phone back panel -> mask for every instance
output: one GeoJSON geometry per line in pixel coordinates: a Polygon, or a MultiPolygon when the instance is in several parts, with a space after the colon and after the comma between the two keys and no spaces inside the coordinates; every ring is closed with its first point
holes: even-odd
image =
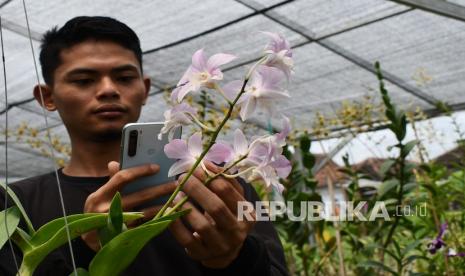
{"type": "MultiPolygon", "coordinates": [[[[174,180],[176,177],[167,177],[169,169],[176,160],[168,158],[164,152],[164,147],[168,142],[168,135],[163,135],[162,140],[158,140],[158,135],[164,123],[132,123],[126,125],[123,130],[122,138],[120,163],[121,169],[129,168],[146,164],[156,164],[160,166],[160,169],[158,173],[153,175],[140,178],[130,183],[123,188],[122,193],[125,194],[132,193],[152,186],[166,183],[174,180]],[[136,130],[138,134],[136,152],[134,156],[129,156],[128,152],[129,146],[129,136],[131,131],[136,130]]],[[[144,204],[144,206],[148,206],[156,204],[161,204],[165,202],[167,197],[152,201],[148,204],[144,204]]],[[[181,134],[181,130],[179,127],[174,134],[174,138],[180,138],[181,134]]]]}

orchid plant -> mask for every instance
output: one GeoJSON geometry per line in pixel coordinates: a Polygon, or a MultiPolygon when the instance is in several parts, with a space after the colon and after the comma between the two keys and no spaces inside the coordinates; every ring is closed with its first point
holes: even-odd
{"type": "Polygon", "coordinates": [[[73,275],[117,275],[131,263],[146,243],[166,229],[170,223],[190,210],[177,211],[189,199],[185,197],[173,203],[175,199],[189,178],[199,166],[204,169],[209,176],[205,185],[218,176],[229,178],[243,177],[248,182],[259,180],[268,188],[282,192],[283,186],[279,179],[287,177],[291,170],[291,163],[283,154],[283,148],[286,144],[286,138],[290,131],[289,119],[282,115],[282,129],[279,133],[260,136],[248,141],[241,129],[235,130],[232,142],[217,139],[220,132],[230,118],[235,108],[240,108],[240,117],[243,122],[251,117],[257,109],[262,109],[270,115],[273,105],[290,96],[283,86],[287,84],[293,68],[292,52],[289,42],[280,34],[262,32],[272,39],[263,50],[263,55],[247,72],[243,81],[238,80],[222,85],[223,73],[220,67],[236,59],[234,55],[219,53],[207,58],[204,49],[197,50],[192,57],[192,62],[171,94],[174,105],[164,113],[165,121],[159,136],[168,135],[170,142],[163,148],[167,156],[177,160],[169,170],[169,176],[187,173],[179,182],[176,189],[162,208],[151,220],[128,230],[124,223],[141,218],[143,214],[123,212],[119,192],[113,199],[108,213],[89,213],[72,215],[56,219],[35,230],[18,199],[10,189],[8,193],[15,205],[1,212],[0,216],[8,219],[0,220],[0,249],[11,239],[23,251],[23,259],[19,268],[19,275],[32,275],[45,256],[71,239],[78,237],[87,232],[98,229],[101,247],[87,269],[77,268],[73,275]],[[205,126],[198,117],[198,110],[186,101],[186,95],[197,93],[201,90],[220,95],[227,103],[228,109],[220,124],[216,128],[205,126]],[[172,139],[174,130],[181,126],[195,124],[199,130],[186,139],[172,139]],[[215,173],[208,170],[205,162],[212,162],[222,166],[220,171],[215,173]],[[21,215],[27,226],[27,232],[18,227],[21,215]],[[209,132],[208,139],[202,137],[202,132],[209,132]],[[121,260],[116,263],[111,261],[115,259],[121,260]],[[111,266],[106,265],[111,262],[111,266]]]}
{"type": "MultiPolygon", "coordinates": [[[[290,123],[288,118],[282,115],[282,132],[256,137],[249,143],[241,129],[235,129],[233,143],[217,140],[219,134],[226,122],[230,119],[234,108],[240,107],[240,120],[244,121],[251,117],[257,109],[262,109],[271,117],[273,104],[290,97],[288,93],[281,84],[291,76],[293,66],[292,53],[289,42],[278,34],[263,32],[272,39],[265,48],[263,57],[256,62],[250,69],[243,80],[234,80],[221,87],[220,82],[224,77],[220,67],[236,59],[233,55],[220,53],[207,58],[203,49],[196,51],[192,58],[192,63],[188,68],[171,94],[171,100],[175,105],[164,113],[165,120],[164,125],[159,135],[168,134],[171,141],[165,146],[164,151],[168,157],[179,160],[169,169],[169,177],[187,172],[187,176],[182,179],[168,201],[156,217],[162,216],[193,172],[200,165],[210,176],[206,184],[217,176],[222,176],[228,178],[243,177],[246,181],[262,180],[268,189],[274,189],[282,193],[283,186],[278,179],[287,177],[291,170],[291,163],[283,154],[282,148],[286,144],[285,140],[290,131],[290,123]],[[229,108],[220,124],[216,129],[206,126],[197,117],[197,110],[184,100],[189,93],[197,93],[202,89],[218,94],[227,102],[229,108]],[[193,123],[197,124],[199,130],[186,139],[172,139],[174,130],[178,127],[191,125],[193,123]],[[209,161],[219,164],[223,164],[221,172],[217,173],[210,172],[204,162],[209,161]],[[202,131],[212,132],[210,139],[204,143],[202,136],[202,131]]],[[[175,210],[187,200],[185,196],[169,213],[175,210]]]]}

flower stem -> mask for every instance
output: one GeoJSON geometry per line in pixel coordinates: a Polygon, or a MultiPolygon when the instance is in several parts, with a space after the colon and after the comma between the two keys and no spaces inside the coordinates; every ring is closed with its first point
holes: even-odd
{"type": "Polygon", "coordinates": [[[225,93],[223,89],[217,84],[215,82],[214,87],[214,89],[218,91],[221,96],[226,100],[229,105],[233,104],[232,103],[228,98],[225,93]]]}
{"type": "Polygon", "coordinates": [[[224,126],[231,116],[234,107],[237,102],[244,92],[246,85],[250,78],[245,77],[240,93],[236,97],[233,102],[231,102],[227,113],[220,124],[216,130],[213,134],[207,146],[203,151],[194,164],[190,169],[185,177],[181,181],[162,208],[152,220],[155,220],[163,216],[166,210],[172,203],[174,199],[183,187],[187,181],[192,175],[195,170],[201,162],[210,149],[214,144],[221,130],[224,126]]]}
{"type": "Polygon", "coordinates": [[[187,113],[184,114],[189,115],[196,124],[203,129],[205,129],[205,130],[210,132],[214,132],[215,130],[207,126],[198,120],[198,118],[197,118],[191,114],[187,113]]]}
{"type": "MultiPolygon", "coordinates": [[[[224,175],[224,172],[227,171],[233,167],[238,163],[247,157],[248,156],[244,156],[240,158],[227,167],[222,170],[222,171],[218,173],[213,175],[209,175],[204,184],[205,185],[207,186],[209,183],[217,177],[221,175],[226,177],[228,176],[224,175]]],[[[189,197],[187,196],[185,196],[174,206],[168,211],[167,211],[166,215],[169,215],[173,213],[187,201],[189,197]]]]}
{"type": "Polygon", "coordinates": [[[235,178],[240,176],[256,168],[257,167],[250,167],[245,170],[241,172],[234,174],[230,175],[228,174],[224,174],[224,173],[221,175],[227,178],[235,178]]]}

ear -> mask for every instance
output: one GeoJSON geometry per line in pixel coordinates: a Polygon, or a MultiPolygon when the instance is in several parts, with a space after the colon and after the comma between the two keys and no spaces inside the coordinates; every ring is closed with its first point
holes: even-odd
{"type": "Polygon", "coordinates": [[[49,111],[55,111],[56,107],[53,100],[51,88],[47,85],[36,85],[33,90],[33,93],[35,98],[40,105],[49,111]]]}
{"type": "Polygon", "coordinates": [[[148,96],[151,86],[151,79],[148,77],[144,76],[145,95],[144,96],[143,104],[144,106],[147,100],[148,96]]]}

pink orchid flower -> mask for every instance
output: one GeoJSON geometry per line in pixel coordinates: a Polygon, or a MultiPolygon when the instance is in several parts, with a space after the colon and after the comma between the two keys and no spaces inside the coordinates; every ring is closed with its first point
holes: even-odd
{"type": "Polygon", "coordinates": [[[219,67],[230,62],[236,58],[236,56],[222,53],[216,54],[207,59],[203,49],[201,49],[196,51],[192,57],[192,63],[188,68],[179,82],[176,89],[173,90],[171,97],[172,101],[176,102],[181,102],[184,97],[190,92],[198,91],[202,87],[212,87],[214,82],[223,79],[223,74],[219,67]]]}
{"type": "Polygon", "coordinates": [[[289,119],[284,116],[283,123],[283,130],[279,133],[272,135],[266,135],[258,138],[249,145],[245,136],[239,128],[234,132],[234,138],[232,147],[226,142],[217,142],[211,149],[207,155],[207,158],[217,163],[225,163],[224,167],[228,167],[240,159],[246,157],[229,170],[232,172],[237,172],[247,180],[252,181],[259,179],[263,180],[267,188],[275,187],[281,193],[283,189],[283,185],[279,181],[280,178],[286,178],[289,174],[291,170],[291,163],[286,157],[282,155],[282,147],[285,143],[285,139],[290,131],[289,119]]]}
{"type": "Polygon", "coordinates": [[[178,127],[182,125],[188,125],[192,123],[192,117],[196,116],[197,112],[197,109],[191,106],[186,103],[182,103],[174,106],[170,109],[164,112],[165,121],[164,125],[159,134],[158,139],[161,139],[161,136],[166,133],[169,133],[170,141],[175,130],[178,127]]]}
{"type": "Polygon", "coordinates": [[[181,139],[173,139],[172,141],[165,145],[164,150],[165,153],[168,158],[177,159],[179,160],[171,166],[169,170],[168,175],[169,177],[177,175],[184,172],[188,171],[196,161],[201,154],[203,150],[201,133],[197,132],[190,137],[187,142],[181,139]]]}
{"type": "MultiPolygon", "coordinates": [[[[244,121],[250,117],[257,108],[265,110],[268,114],[272,114],[274,103],[277,101],[286,99],[290,97],[287,91],[280,88],[280,83],[283,78],[283,74],[276,68],[265,66],[259,66],[255,72],[253,73],[248,85],[246,87],[244,93],[237,102],[237,104],[240,108],[240,115],[242,120],[244,121]]],[[[242,81],[232,81],[223,87],[226,96],[231,100],[235,98],[240,91],[242,85],[242,81]]]]}
{"type": "Polygon", "coordinates": [[[273,145],[273,139],[269,139],[264,142],[254,144],[254,149],[250,150],[250,154],[247,160],[251,163],[258,163],[253,169],[246,174],[246,179],[249,181],[253,181],[257,179],[262,179],[264,182],[267,189],[274,187],[281,193],[284,189],[283,185],[279,181],[280,178],[286,178],[289,174],[292,168],[289,160],[284,155],[276,153],[276,145],[273,145]]]}
{"type": "Polygon", "coordinates": [[[219,141],[215,143],[207,154],[206,158],[218,164],[227,163],[223,166],[228,167],[233,162],[240,159],[248,154],[248,143],[246,137],[240,129],[236,129],[234,134],[234,138],[232,147],[228,142],[223,141],[219,141]]]}
{"type": "Polygon", "coordinates": [[[241,164],[248,162],[256,165],[262,162],[264,157],[270,155],[270,151],[272,151],[272,155],[280,155],[282,152],[282,148],[285,144],[285,140],[291,129],[288,117],[283,116],[283,124],[282,131],[273,135],[267,135],[256,138],[249,146],[247,139],[240,129],[235,129],[232,147],[228,142],[223,141],[219,141],[215,143],[207,154],[208,159],[216,163],[226,163],[225,167],[246,156],[245,162],[241,162],[236,166],[241,166],[241,164]]]}
{"type": "Polygon", "coordinates": [[[265,49],[265,53],[268,54],[268,58],[266,60],[265,65],[278,68],[280,70],[285,74],[288,79],[293,71],[293,66],[292,51],[289,42],[281,35],[276,33],[266,32],[262,32],[271,38],[271,41],[266,45],[265,49]]]}

